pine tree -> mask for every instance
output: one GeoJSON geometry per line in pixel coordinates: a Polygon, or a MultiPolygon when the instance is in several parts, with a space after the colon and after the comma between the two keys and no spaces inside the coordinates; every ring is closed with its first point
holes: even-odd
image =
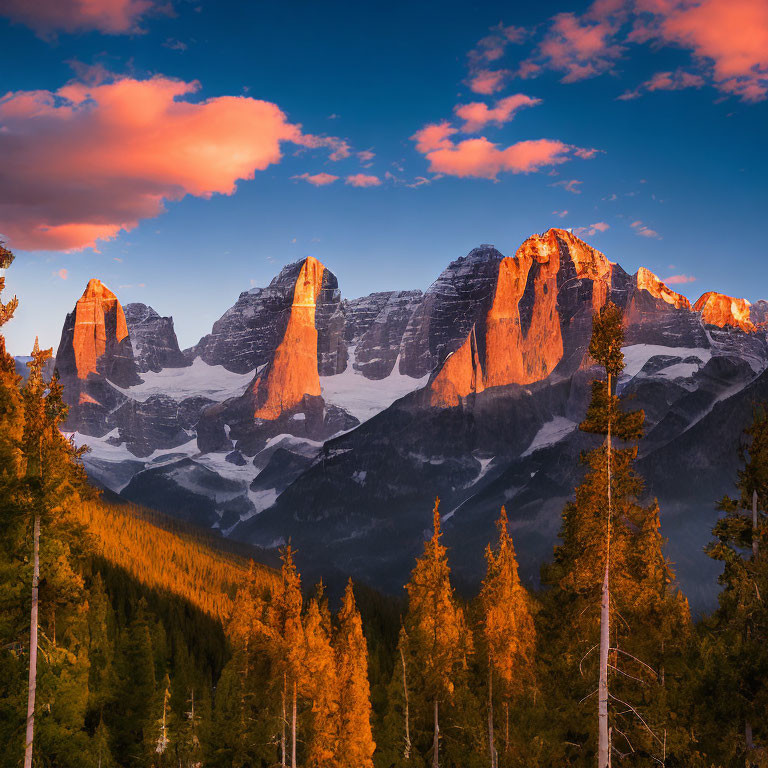
{"type": "MultiPolygon", "coordinates": [[[[580,760],[588,764],[589,751],[582,748],[592,730],[583,718],[582,697],[585,704],[597,693],[598,713],[598,768],[608,766],[611,754],[643,754],[654,760],[665,752],[664,725],[673,716],[667,696],[675,676],[664,676],[663,660],[681,654],[690,635],[687,603],[675,589],[673,573],[662,552],[662,541],[658,528],[658,506],[655,501],[645,508],[637,503],[644,484],[633,468],[644,417],[643,411],[625,411],[614,387],[623,368],[621,312],[610,302],[595,315],[589,355],[602,366],[605,377],[593,382],[591,399],[581,431],[604,436],[604,443],[584,456],[588,471],[572,502],[565,506],[560,536],[553,563],[543,568],[543,581],[552,588],[545,596],[545,627],[554,636],[542,645],[549,658],[552,693],[569,703],[563,715],[563,745],[578,743],[580,760]],[[597,650],[599,689],[583,692],[581,680],[586,679],[597,650]],[[637,706],[652,710],[656,719],[650,725],[637,706]],[[658,625],[646,625],[654,615],[667,617],[658,625]]],[[[573,759],[565,752],[550,759],[573,759]]]]}
{"type": "Polygon", "coordinates": [[[336,643],[336,660],[339,682],[339,701],[340,705],[339,722],[340,727],[338,756],[335,764],[340,768],[372,768],[375,746],[371,726],[371,709],[367,644],[363,633],[361,617],[356,605],[351,578],[346,589],[338,616],[339,625],[336,643]]]}
{"type": "Polygon", "coordinates": [[[342,746],[339,742],[339,730],[338,726],[340,701],[339,679],[337,674],[329,627],[323,616],[319,601],[314,597],[310,602],[304,621],[303,633],[304,645],[304,659],[300,669],[299,687],[302,697],[311,704],[306,763],[310,768],[322,768],[328,765],[339,765],[342,746]]]}
{"type": "Polygon", "coordinates": [[[302,617],[303,602],[300,578],[294,560],[294,551],[289,544],[281,550],[282,565],[280,582],[268,608],[264,631],[266,641],[273,664],[273,679],[280,691],[281,730],[280,739],[280,757],[282,766],[286,765],[289,746],[286,730],[290,721],[290,742],[291,768],[296,768],[297,762],[298,718],[298,691],[304,657],[305,644],[302,617]]]}
{"type": "Polygon", "coordinates": [[[481,589],[482,626],[488,669],[488,743],[491,768],[498,768],[498,758],[494,730],[494,677],[499,681],[499,694],[504,706],[504,754],[508,754],[510,748],[509,725],[509,707],[512,702],[531,692],[535,684],[535,632],[528,594],[520,582],[516,557],[508,526],[507,510],[503,506],[498,523],[499,540],[495,550],[488,546],[486,550],[487,573],[481,589]]]}
{"type": "Polygon", "coordinates": [[[410,657],[411,679],[415,681],[412,690],[417,691],[423,705],[428,702],[432,709],[432,768],[439,767],[440,735],[440,704],[449,702],[453,698],[456,676],[466,667],[467,655],[471,652],[472,644],[462,609],[456,601],[450,582],[450,574],[445,547],[440,543],[441,525],[439,510],[439,499],[436,499],[433,512],[433,536],[425,545],[423,554],[418,560],[406,587],[409,599],[408,612],[405,623],[410,657]]]}
{"type": "Polygon", "coordinates": [[[726,496],[718,502],[718,508],[726,514],[718,520],[713,529],[713,542],[706,548],[709,556],[724,563],[724,570],[719,580],[724,587],[719,596],[719,607],[713,619],[714,651],[721,665],[730,671],[730,677],[723,675],[720,681],[722,696],[727,697],[729,708],[725,721],[743,733],[740,750],[751,764],[768,759],[768,743],[760,741],[768,739],[768,731],[762,727],[763,715],[768,704],[768,620],[765,596],[768,592],[768,554],[766,550],[766,518],[764,510],[768,493],[768,414],[764,405],[755,406],[752,422],[745,431],[745,440],[740,449],[742,464],[737,480],[738,498],[726,496]]]}

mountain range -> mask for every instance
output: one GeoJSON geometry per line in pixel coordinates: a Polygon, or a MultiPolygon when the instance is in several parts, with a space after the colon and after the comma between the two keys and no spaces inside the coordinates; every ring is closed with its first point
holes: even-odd
{"type": "Polygon", "coordinates": [[[484,244],[450,263],[427,290],[382,292],[351,300],[341,297],[336,276],[314,257],[286,266],[267,287],[245,291],[193,348],[180,350],[171,319],[140,303],[122,306],[117,296],[98,280],[91,280],[64,323],[56,363],[70,410],[66,427],[76,442],[91,447],[83,462],[93,481],[126,499],[268,549],[290,540],[297,547],[303,574],[333,580],[347,575],[393,593],[404,583],[429,525],[433,499],[438,494],[458,586],[475,587],[483,572],[483,553],[501,504],[506,505],[523,575],[533,583],[556,539],[562,507],[585,471],[578,458],[595,440],[579,431],[594,374],[587,353],[593,312],[610,299],[624,310],[626,367],[618,389],[647,415],[638,463],[649,496],[659,497],[668,549],[692,604],[703,607],[711,602],[715,567],[701,551],[716,515],[714,501],[734,488],[740,437],[756,401],[768,400],[768,301],[754,303],[708,291],[693,305],[644,267],[631,274],[567,230],[553,229],[526,239],[512,257],[484,244]]]}

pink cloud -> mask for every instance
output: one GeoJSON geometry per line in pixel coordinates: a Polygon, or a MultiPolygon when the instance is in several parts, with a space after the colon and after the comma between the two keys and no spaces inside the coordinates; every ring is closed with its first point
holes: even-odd
{"type": "Polygon", "coordinates": [[[455,144],[446,139],[447,145],[424,152],[430,164],[429,168],[430,172],[462,177],[475,177],[495,180],[500,172],[528,173],[537,171],[544,167],[559,164],[566,161],[572,148],[568,145],[556,140],[544,139],[521,141],[501,150],[497,145],[482,137],[474,139],[468,139],[455,144]]]}
{"type": "Polygon", "coordinates": [[[747,103],[768,99],[768,3],[764,0],[595,0],[583,14],[561,13],[554,16],[544,34],[528,58],[520,64],[516,74],[522,78],[535,76],[544,68],[563,72],[562,82],[573,82],[613,71],[615,63],[625,52],[627,43],[675,46],[690,51],[697,71],[690,72],[690,67],[656,74],[640,86],[619,96],[620,100],[631,100],[648,91],[698,88],[709,82],[721,91],[738,97],[747,103]]]}
{"type": "Polygon", "coordinates": [[[648,91],[663,90],[678,90],[691,87],[698,88],[704,85],[704,78],[698,75],[679,69],[674,72],[659,72],[653,75],[644,85],[648,91]]]}
{"type": "Polygon", "coordinates": [[[664,71],[655,73],[652,77],[633,90],[624,93],[617,97],[620,100],[630,100],[639,97],[643,91],[651,92],[661,90],[675,91],[690,88],[700,88],[706,84],[704,77],[679,68],[674,71],[664,71]]]}
{"type": "Polygon", "coordinates": [[[338,180],[340,177],[328,173],[322,172],[317,174],[311,175],[307,173],[292,176],[291,179],[302,180],[315,186],[323,186],[331,184],[338,180]]]}
{"type": "Polygon", "coordinates": [[[213,194],[233,195],[239,180],[252,179],[256,172],[280,161],[283,141],[306,146],[332,146],[329,140],[302,133],[301,126],[290,123],[277,105],[247,97],[217,97],[198,102],[188,101],[200,84],[158,76],[144,80],[125,77],[95,84],[76,80],[54,92],[44,90],[11,92],[0,98],[0,163],[7,178],[13,179],[13,186],[0,193],[0,231],[14,247],[27,250],[66,250],[90,247],[163,212],[166,200],[178,200],[187,195],[209,198],[213,194]]]}
{"type": "Polygon", "coordinates": [[[493,123],[500,126],[513,119],[517,111],[525,107],[535,106],[541,103],[541,99],[535,98],[522,94],[515,94],[497,101],[495,107],[489,108],[485,103],[477,102],[456,106],[454,110],[457,116],[465,121],[461,131],[465,133],[473,133],[479,131],[489,123],[493,123]]]}
{"type": "Polygon", "coordinates": [[[599,232],[606,232],[611,227],[605,222],[598,222],[587,226],[574,229],[574,233],[580,236],[593,236],[599,232]]]}
{"type": "Polygon", "coordinates": [[[560,211],[553,211],[552,213],[557,216],[561,218],[563,218],[568,215],[568,210],[564,210],[560,211]]]}
{"type": "Polygon", "coordinates": [[[365,167],[369,167],[375,157],[375,153],[371,150],[365,150],[357,152],[357,156],[361,163],[365,167]]]}
{"type": "Polygon", "coordinates": [[[447,149],[453,147],[453,142],[449,137],[458,132],[447,120],[437,124],[430,124],[421,129],[410,138],[416,142],[416,148],[418,152],[424,154],[441,149],[447,149]]]}
{"type": "Polygon", "coordinates": [[[124,34],[140,31],[138,27],[140,19],[153,9],[162,10],[154,0],[0,0],[0,15],[30,27],[40,34],[47,35],[57,31],[76,32],[96,30],[108,34],[124,34]]]}
{"type": "Polygon", "coordinates": [[[350,175],[346,177],[345,183],[350,186],[363,188],[368,187],[380,186],[382,183],[378,176],[359,173],[358,174],[350,175]]]}
{"type": "Polygon", "coordinates": [[[478,41],[477,45],[469,54],[470,63],[475,67],[480,63],[497,61],[503,56],[507,45],[511,43],[519,43],[524,40],[526,33],[523,28],[498,24],[497,26],[490,28],[490,34],[478,41]]]}
{"type": "Polygon", "coordinates": [[[576,148],[575,151],[576,156],[582,159],[592,159],[598,155],[602,151],[595,148],[576,148]]]}
{"type": "Polygon", "coordinates": [[[664,279],[663,282],[670,285],[690,283],[696,281],[696,277],[688,275],[682,274],[673,275],[664,279]]]}
{"type": "Polygon", "coordinates": [[[658,232],[648,227],[641,221],[635,221],[630,225],[637,235],[648,238],[661,239],[661,237],[658,232]]]}
{"type": "Polygon", "coordinates": [[[58,270],[57,275],[61,280],[67,280],[68,276],[68,270],[65,268],[61,268],[63,269],[58,270]]]}
{"type": "Polygon", "coordinates": [[[695,57],[712,65],[712,77],[717,87],[726,92],[740,96],[745,101],[759,101],[768,97],[768,4],[763,0],[703,0],[694,3],[681,0],[669,0],[648,9],[657,14],[653,31],[648,33],[667,43],[691,49],[695,57]]]}
{"type": "Polygon", "coordinates": [[[554,183],[553,186],[561,186],[567,191],[573,194],[581,194],[581,189],[578,187],[584,182],[574,179],[569,180],[562,180],[554,183]]]}
{"type": "Polygon", "coordinates": [[[505,80],[510,75],[509,71],[505,69],[495,70],[482,69],[474,73],[469,81],[469,88],[475,93],[486,95],[491,95],[503,88],[505,80]]]}
{"type": "Polygon", "coordinates": [[[520,75],[524,77],[537,73],[539,67],[544,66],[564,73],[562,82],[573,82],[589,78],[611,70],[624,49],[614,39],[618,24],[609,14],[620,10],[617,3],[597,1],[582,17],[570,12],[557,14],[552,20],[551,26],[532,57],[521,65],[520,75]]]}

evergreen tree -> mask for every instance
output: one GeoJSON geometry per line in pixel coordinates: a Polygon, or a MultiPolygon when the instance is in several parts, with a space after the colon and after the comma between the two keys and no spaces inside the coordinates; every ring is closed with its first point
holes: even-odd
{"type": "Polygon", "coordinates": [[[336,669],[333,649],[331,645],[330,628],[323,617],[319,601],[316,597],[310,601],[304,622],[304,660],[300,670],[300,690],[302,695],[311,705],[306,764],[311,768],[321,768],[328,765],[339,765],[342,746],[339,742],[339,730],[338,725],[340,701],[339,681],[336,669]]]}
{"type": "Polygon", "coordinates": [[[740,449],[742,468],[738,473],[738,498],[725,496],[717,505],[726,514],[718,520],[713,529],[713,542],[706,548],[709,556],[723,563],[724,569],[720,579],[723,588],[719,596],[719,607],[711,623],[712,636],[707,643],[717,663],[711,673],[717,678],[716,689],[718,697],[728,702],[727,710],[722,712],[721,727],[732,732],[731,738],[718,738],[721,745],[733,743],[731,759],[745,759],[748,764],[762,765],[768,761],[768,732],[763,725],[768,699],[768,612],[764,598],[768,593],[768,563],[765,506],[768,495],[768,414],[763,404],[754,408],[752,423],[745,430],[745,440],[740,449]]]}
{"type": "Polygon", "coordinates": [[[339,682],[340,704],[339,723],[340,727],[338,755],[335,764],[340,768],[372,768],[375,747],[371,727],[371,709],[367,644],[363,633],[361,617],[356,605],[351,578],[346,589],[338,616],[339,626],[336,643],[336,660],[339,682]]]}
{"type": "Polygon", "coordinates": [[[555,547],[554,562],[542,569],[543,582],[551,588],[545,596],[543,654],[548,660],[551,704],[561,711],[560,735],[549,739],[552,746],[563,745],[550,756],[549,760],[571,760],[587,766],[596,758],[599,768],[607,767],[611,751],[616,759],[653,760],[670,754],[663,730],[677,714],[670,709],[669,688],[682,683],[664,670],[664,660],[684,655],[690,635],[688,606],[675,587],[673,573],[662,552],[656,501],[646,508],[637,503],[644,484],[633,468],[644,417],[643,411],[625,411],[614,387],[623,368],[621,312],[610,302],[595,315],[589,355],[603,367],[604,377],[593,382],[591,399],[581,431],[605,436],[602,444],[584,456],[588,471],[573,500],[564,507],[559,546],[555,547]],[[598,748],[596,754],[589,749],[593,729],[584,718],[584,707],[596,693],[598,706],[598,748]],[[595,660],[597,650],[598,690],[584,690],[583,684],[595,660]],[[653,617],[665,616],[663,623],[651,624],[653,617]],[[649,724],[648,710],[656,717],[649,724]]]}
{"type": "Polygon", "coordinates": [[[297,762],[298,718],[298,690],[301,677],[305,646],[302,613],[303,602],[300,578],[294,560],[294,551],[289,544],[281,550],[282,565],[280,582],[269,606],[265,630],[270,654],[273,661],[273,679],[280,691],[281,731],[280,738],[280,757],[282,766],[286,766],[289,749],[291,768],[296,768],[297,762]],[[286,731],[290,722],[290,745],[286,731]]]}
{"type": "Polygon", "coordinates": [[[503,755],[507,755],[510,749],[509,718],[510,704],[531,692],[535,684],[535,632],[528,594],[520,582],[516,557],[508,526],[506,509],[502,507],[498,524],[499,539],[495,550],[488,546],[486,550],[487,573],[481,589],[482,626],[488,673],[488,743],[491,768],[498,767],[498,752],[496,747],[494,715],[494,678],[498,681],[496,693],[504,704],[503,755]]]}
{"type": "Polygon", "coordinates": [[[457,677],[467,670],[467,658],[472,650],[472,640],[467,628],[463,611],[456,601],[450,582],[450,572],[445,547],[440,543],[441,529],[438,498],[433,509],[433,536],[425,545],[423,554],[418,560],[406,587],[409,599],[405,628],[409,639],[408,648],[410,659],[409,676],[413,682],[412,690],[419,696],[421,705],[427,704],[432,710],[432,768],[438,768],[440,749],[440,706],[454,699],[457,677]]]}

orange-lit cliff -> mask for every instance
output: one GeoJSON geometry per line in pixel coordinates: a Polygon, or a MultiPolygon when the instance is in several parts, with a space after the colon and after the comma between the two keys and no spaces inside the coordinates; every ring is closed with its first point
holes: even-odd
{"type": "Polygon", "coordinates": [[[254,418],[267,419],[276,419],[285,411],[293,408],[301,402],[305,395],[320,396],[321,392],[317,356],[318,333],[315,324],[316,305],[322,285],[325,268],[316,258],[308,257],[303,264],[296,281],[286,329],[272,359],[262,374],[252,385],[252,393],[255,400],[254,418]]]}
{"type": "Polygon", "coordinates": [[[481,328],[474,326],[463,345],[449,357],[431,383],[430,403],[437,406],[457,405],[468,394],[492,387],[513,384],[527,384],[547,378],[563,357],[563,338],[558,310],[558,277],[567,262],[572,263],[573,280],[588,280],[592,282],[592,306],[597,309],[605,303],[611,288],[612,265],[602,253],[592,248],[566,230],[550,229],[546,233],[528,238],[513,257],[500,260],[493,299],[481,328]]]}
{"type": "Polygon", "coordinates": [[[128,336],[128,332],[124,312],[115,294],[97,279],[91,279],[81,297],[76,304],[74,312],[74,322],[72,346],[74,354],[76,377],[84,380],[92,373],[97,373],[97,363],[107,350],[108,336],[112,335],[116,342],[120,343],[128,336]]]}
{"type": "Polygon", "coordinates": [[[729,326],[737,327],[747,332],[753,332],[757,330],[750,318],[750,302],[745,299],[739,299],[711,291],[705,293],[698,299],[693,308],[700,313],[704,323],[720,327],[729,326]]]}

